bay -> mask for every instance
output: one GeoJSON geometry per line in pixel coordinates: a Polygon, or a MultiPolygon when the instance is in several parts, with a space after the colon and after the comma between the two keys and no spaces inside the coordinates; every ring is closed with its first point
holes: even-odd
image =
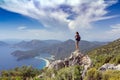
{"type": "MultiPolygon", "coordinates": [[[[20,67],[25,65],[26,66],[33,66],[35,68],[41,69],[46,66],[46,61],[45,61],[41,59],[36,59],[34,58],[28,59],[17,61],[16,57],[15,57],[12,55],[11,54],[13,51],[18,50],[18,49],[7,46],[8,47],[3,46],[5,47],[1,46],[0,47],[0,70],[7,70],[12,69],[16,67],[20,67]]],[[[45,56],[44,54],[43,56],[45,56]]]]}

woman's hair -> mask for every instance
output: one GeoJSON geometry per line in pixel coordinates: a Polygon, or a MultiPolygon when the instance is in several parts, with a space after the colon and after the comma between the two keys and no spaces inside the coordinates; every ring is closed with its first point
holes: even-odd
{"type": "Polygon", "coordinates": [[[76,34],[79,34],[77,31],[76,34]]]}

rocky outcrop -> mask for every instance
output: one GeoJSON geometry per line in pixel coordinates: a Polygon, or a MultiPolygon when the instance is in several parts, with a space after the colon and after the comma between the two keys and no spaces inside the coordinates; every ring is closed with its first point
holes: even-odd
{"type": "Polygon", "coordinates": [[[100,71],[113,70],[120,70],[120,64],[118,65],[108,63],[106,64],[105,64],[99,68],[100,71]]]}
{"type": "Polygon", "coordinates": [[[71,66],[75,65],[79,65],[84,67],[84,68],[82,76],[84,77],[85,74],[87,70],[91,65],[91,59],[87,56],[89,55],[85,55],[83,54],[78,50],[76,50],[76,51],[72,53],[70,57],[66,58],[63,60],[57,60],[51,63],[50,64],[48,67],[48,69],[53,69],[58,70],[62,68],[71,66]]]}
{"type": "Polygon", "coordinates": [[[64,67],[65,67],[65,65],[63,60],[57,60],[53,62],[48,66],[48,69],[53,69],[51,68],[58,70],[64,67]]]}

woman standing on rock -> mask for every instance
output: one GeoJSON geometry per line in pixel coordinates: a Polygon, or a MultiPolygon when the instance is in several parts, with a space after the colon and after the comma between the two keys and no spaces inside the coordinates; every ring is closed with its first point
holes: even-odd
{"type": "Polygon", "coordinates": [[[76,44],[75,42],[76,48],[76,50],[79,50],[79,43],[81,39],[81,38],[78,32],[77,31],[75,36],[76,44]]]}

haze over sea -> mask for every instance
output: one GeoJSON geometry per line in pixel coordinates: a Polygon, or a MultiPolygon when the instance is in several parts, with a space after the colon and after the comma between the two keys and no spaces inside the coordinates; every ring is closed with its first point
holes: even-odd
{"type": "Polygon", "coordinates": [[[0,70],[4,70],[13,69],[13,68],[23,66],[23,65],[32,66],[36,68],[41,69],[46,66],[46,61],[45,61],[41,59],[36,59],[34,58],[28,59],[17,61],[16,57],[15,57],[12,55],[11,54],[13,51],[18,50],[18,49],[10,47],[6,46],[8,47],[4,46],[5,47],[1,46],[0,47],[0,55],[1,53],[0,58],[0,70]]]}

